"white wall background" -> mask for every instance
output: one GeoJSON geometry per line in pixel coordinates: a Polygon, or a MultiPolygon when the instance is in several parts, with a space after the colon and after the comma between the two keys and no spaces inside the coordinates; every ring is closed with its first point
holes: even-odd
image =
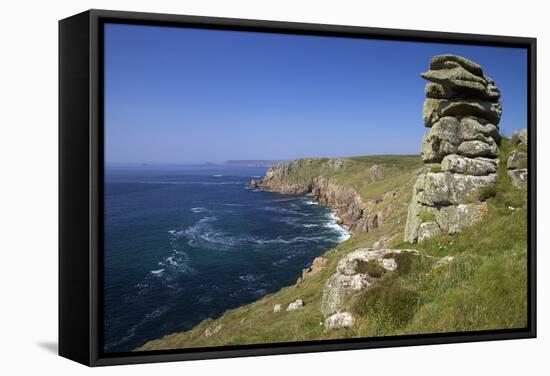
{"type": "Polygon", "coordinates": [[[550,286],[547,249],[550,244],[544,233],[550,224],[548,219],[549,199],[544,190],[550,180],[547,167],[550,156],[543,142],[550,139],[547,112],[548,95],[550,30],[544,1],[494,1],[462,0],[458,2],[436,1],[327,1],[271,0],[262,1],[232,0],[202,0],[170,1],[166,0],[26,1],[3,2],[0,38],[0,104],[0,222],[0,373],[4,375],[39,374],[81,375],[85,374],[122,375],[181,374],[222,375],[285,375],[308,374],[322,375],[352,373],[368,375],[392,374],[455,375],[495,375],[541,374],[548,365],[549,344],[548,293],[550,286]],[[184,14],[429,30],[538,37],[539,193],[538,207],[540,240],[538,248],[539,339],[525,340],[294,355],[89,369],[55,355],[57,334],[57,20],[89,8],[99,8],[184,14]]]}

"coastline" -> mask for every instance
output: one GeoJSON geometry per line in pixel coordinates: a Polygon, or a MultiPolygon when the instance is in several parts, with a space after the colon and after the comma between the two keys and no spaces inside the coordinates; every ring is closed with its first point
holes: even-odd
{"type": "MultiPolygon", "coordinates": [[[[411,185],[418,163],[416,156],[376,157],[334,159],[309,158],[280,163],[269,168],[262,178],[253,177],[246,189],[258,192],[263,191],[304,198],[308,204],[326,206],[330,211],[328,224],[340,233],[339,241],[320,252],[309,260],[308,266],[296,275],[295,283],[291,283],[250,303],[227,309],[223,314],[209,317],[189,330],[173,333],[147,342],[133,351],[159,349],[182,348],[181,342],[190,339],[199,343],[223,345],[225,338],[215,333],[231,331],[236,334],[253,323],[254,319],[241,317],[252,310],[259,310],[276,321],[277,315],[272,317],[278,304],[286,304],[297,299],[305,299],[298,318],[308,321],[313,318],[318,326],[319,320],[315,317],[320,314],[318,308],[322,298],[324,285],[343,252],[351,248],[343,244],[350,239],[358,239],[349,244],[359,244],[378,248],[395,241],[400,230],[401,219],[405,214],[404,203],[410,200],[411,185]],[[357,176],[359,186],[346,181],[338,181],[338,177],[357,176]],[[370,187],[360,193],[357,187],[370,187]],[[227,320],[233,322],[229,328],[227,320]],[[377,228],[384,223],[383,228],[377,228]]],[[[329,335],[321,331],[314,337],[329,335]]],[[[256,329],[249,328],[250,332],[252,336],[256,329]]],[[[279,336],[273,332],[274,338],[279,336]]]]}

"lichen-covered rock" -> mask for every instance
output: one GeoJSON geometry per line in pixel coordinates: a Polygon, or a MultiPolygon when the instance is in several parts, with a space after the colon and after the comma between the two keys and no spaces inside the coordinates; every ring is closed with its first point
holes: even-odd
{"type": "Polygon", "coordinates": [[[321,311],[324,316],[327,316],[336,312],[344,305],[346,297],[353,292],[361,290],[371,285],[366,274],[344,275],[335,272],[326,282],[323,291],[323,295],[321,307],[321,311]]]}
{"type": "Polygon", "coordinates": [[[445,155],[456,153],[461,142],[460,133],[459,131],[460,123],[455,117],[444,117],[437,121],[430,130],[424,137],[421,154],[423,161],[427,163],[436,163],[441,161],[445,155]]]}
{"type": "Polygon", "coordinates": [[[483,119],[474,117],[465,117],[460,120],[460,135],[461,141],[471,141],[475,140],[482,141],[486,143],[499,143],[501,138],[498,127],[493,124],[489,123],[483,119]]]}
{"type": "Polygon", "coordinates": [[[429,206],[440,206],[457,205],[465,202],[471,199],[480,189],[494,186],[496,182],[496,175],[492,174],[481,176],[456,174],[448,172],[434,173],[428,172],[420,175],[414,187],[416,200],[422,204],[429,206]]]}
{"type": "Polygon", "coordinates": [[[423,104],[423,117],[424,125],[429,128],[437,121],[438,121],[440,117],[437,110],[439,105],[441,101],[440,99],[426,98],[423,104]]]}
{"type": "Polygon", "coordinates": [[[481,176],[496,173],[496,160],[487,158],[470,158],[452,154],[446,156],[441,163],[441,170],[445,172],[460,173],[460,174],[481,176]]]}
{"type": "Polygon", "coordinates": [[[511,152],[507,160],[507,169],[522,169],[527,168],[528,158],[527,153],[525,152],[514,151],[512,152],[511,152]]]}
{"type": "Polygon", "coordinates": [[[392,255],[398,254],[406,252],[417,254],[417,250],[407,249],[383,249],[361,248],[348,254],[339,261],[336,269],[339,274],[350,276],[355,275],[360,272],[358,269],[362,263],[374,262],[388,270],[393,270],[382,263],[382,261],[392,255]]]}
{"type": "MultiPolygon", "coordinates": [[[[416,200],[416,194],[413,194],[413,198],[410,203],[408,207],[408,212],[407,219],[404,231],[404,241],[412,243],[416,242],[418,239],[418,229],[422,223],[421,213],[423,209],[423,205],[416,200]]],[[[437,210],[431,207],[427,207],[428,210],[437,210]]]]}
{"type": "Polygon", "coordinates": [[[517,131],[513,132],[511,139],[512,144],[517,145],[527,145],[528,143],[528,133],[527,128],[524,128],[517,131]]]}
{"type": "Polygon", "coordinates": [[[454,98],[461,97],[466,98],[470,97],[489,98],[494,99],[495,93],[489,90],[487,82],[484,78],[473,74],[468,71],[458,64],[451,68],[440,70],[430,70],[420,75],[438,86],[434,88],[426,88],[426,93],[431,95],[432,98],[454,98]]]}
{"type": "Polygon", "coordinates": [[[524,169],[508,170],[507,172],[514,186],[515,187],[519,189],[525,189],[527,188],[528,178],[528,171],[526,168],[524,169]]]}
{"type": "Polygon", "coordinates": [[[421,223],[418,229],[418,235],[417,237],[419,242],[421,241],[432,237],[438,235],[442,233],[441,229],[438,224],[434,221],[429,221],[431,222],[427,222],[421,223]]]}
{"type": "Polygon", "coordinates": [[[430,69],[433,70],[447,69],[457,66],[453,64],[449,65],[450,62],[458,64],[471,73],[477,76],[484,77],[482,67],[478,64],[466,58],[460,56],[449,54],[441,54],[433,57],[430,61],[430,69]]]}
{"type": "Polygon", "coordinates": [[[343,328],[348,328],[354,325],[354,319],[351,313],[347,312],[340,312],[332,315],[325,319],[324,324],[325,329],[330,330],[338,329],[343,328]]]}
{"type": "Polygon", "coordinates": [[[293,302],[289,304],[286,310],[289,311],[294,311],[303,308],[304,304],[302,299],[298,299],[293,302]]]}
{"type": "Polygon", "coordinates": [[[447,116],[473,116],[485,119],[494,124],[498,124],[502,113],[502,107],[500,102],[495,102],[477,99],[462,99],[460,100],[441,100],[437,108],[438,113],[440,117],[447,116]]]}
{"type": "Polygon", "coordinates": [[[458,148],[458,154],[468,157],[473,157],[471,158],[479,157],[483,157],[496,158],[498,154],[498,148],[495,142],[493,140],[490,144],[477,140],[472,141],[463,141],[458,148]]]}
{"type": "Polygon", "coordinates": [[[449,234],[455,234],[470,226],[481,221],[483,217],[487,215],[488,211],[487,205],[484,201],[479,203],[464,204],[442,207],[438,212],[436,216],[437,222],[442,230],[449,234]]]}
{"type": "Polygon", "coordinates": [[[493,124],[498,124],[502,113],[502,107],[500,102],[494,102],[482,99],[440,99],[428,98],[424,101],[423,114],[423,119],[426,127],[430,127],[442,117],[449,116],[455,117],[462,116],[472,116],[484,119],[493,124]]]}
{"type": "Polygon", "coordinates": [[[280,312],[282,309],[282,308],[281,304],[275,304],[274,309],[273,307],[273,312],[276,313],[280,312]]]}

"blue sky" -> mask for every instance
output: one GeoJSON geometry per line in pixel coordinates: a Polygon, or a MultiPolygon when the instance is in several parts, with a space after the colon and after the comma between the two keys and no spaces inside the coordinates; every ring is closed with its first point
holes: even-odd
{"type": "Polygon", "coordinates": [[[113,24],[107,24],[105,31],[105,158],[106,164],[220,162],[230,159],[290,159],[300,157],[326,157],[380,154],[418,154],[425,129],[421,117],[425,81],[418,75],[428,69],[429,59],[436,54],[451,53],[470,58],[483,66],[485,74],[493,78],[502,92],[503,114],[500,126],[505,135],[527,126],[527,55],[524,49],[306,36],[113,24]]]}

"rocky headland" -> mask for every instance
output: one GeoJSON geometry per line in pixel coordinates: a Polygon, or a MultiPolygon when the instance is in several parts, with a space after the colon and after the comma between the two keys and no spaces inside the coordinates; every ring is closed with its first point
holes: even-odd
{"type": "MultiPolygon", "coordinates": [[[[358,233],[367,232],[377,227],[391,212],[391,206],[379,205],[388,201],[397,195],[398,188],[384,192],[371,198],[363,198],[354,185],[347,185],[338,181],[337,177],[353,169],[358,163],[352,159],[342,158],[331,159],[309,158],[304,158],[276,164],[270,168],[262,180],[252,180],[250,184],[252,188],[285,194],[300,195],[307,194],[320,204],[329,206],[335,211],[340,223],[346,227],[351,233],[358,233]],[[318,170],[319,174],[302,175],[303,171],[307,174],[308,170],[318,170]]],[[[388,174],[383,165],[372,163],[362,171],[367,181],[374,183],[385,178],[388,174]]]]}

